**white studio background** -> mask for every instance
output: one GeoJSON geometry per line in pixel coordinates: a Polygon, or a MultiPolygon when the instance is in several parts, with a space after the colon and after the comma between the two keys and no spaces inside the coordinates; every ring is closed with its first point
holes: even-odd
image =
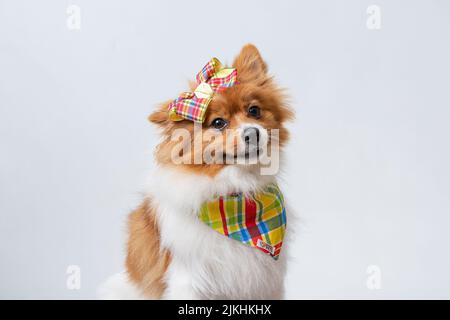
{"type": "Polygon", "coordinates": [[[229,64],[245,42],[257,44],[279,82],[290,91],[298,119],[291,125],[292,137],[282,187],[300,217],[287,284],[287,298],[450,298],[450,196],[449,142],[450,130],[450,2],[445,0],[311,1],[161,1],[77,0],[65,1],[0,0],[0,298],[94,298],[96,287],[110,275],[123,269],[125,246],[125,223],[127,214],[139,201],[157,137],[146,117],[157,103],[176,97],[210,57],[216,56],[229,64]],[[67,285],[71,265],[78,266],[81,273],[80,286],[67,285]]]}

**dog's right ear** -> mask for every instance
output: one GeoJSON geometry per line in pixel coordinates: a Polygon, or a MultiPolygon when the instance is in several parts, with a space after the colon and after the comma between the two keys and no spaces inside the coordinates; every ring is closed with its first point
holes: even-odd
{"type": "Polygon", "coordinates": [[[168,119],[167,111],[162,111],[158,110],[149,115],[148,120],[152,123],[159,125],[164,125],[168,119]]]}
{"type": "Polygon", "coordinates": [[[268,70],[267,65],[261,56],[257,48],[252,44],[246,44],[241,50],[241,51],[235,59],[233,63],[233,67],[237,68],[238,80],[244,82],[251,81],[255,81],[264,82],[267,77],[268,70]]]}
{"type": "Polygon", "coordinates": [[[168,107],[168,103],[164,103],[166,104],[161,105],[158,109],[149,115],[148,119],[150,122],[155,124],[159,126],[164,126],[167,124],[168,118],[168,113],[167,109],[168,107]]]}

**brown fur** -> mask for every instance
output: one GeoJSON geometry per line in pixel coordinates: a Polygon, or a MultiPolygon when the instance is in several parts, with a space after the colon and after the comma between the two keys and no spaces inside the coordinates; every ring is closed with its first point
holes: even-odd
{"type": "MultiPolygon", "coordinates": [[[[244,46],[232,65],[237,69],[239,84],[216,95],[208,107],[205,120],[202,129],[204,135],[211,129],[210,125],[213,119],[220,117],[229,121],[228,130],[238,127],[241,122],[255,122],[267,129],[280,129],[280,146],[284,145],[288,138],[288,133],[282,124],[293,118],[293,112],[288,108],[283,91],[277,87],[272,78],[267,73],[267,66],[255,46],[249,44],[244,46]],[[257,119],[249,118],[247,110],[250,104],[257,104],[262,110],[261,118],[257,119]]],[[[165,290],[164,275],[170,262],[170,253],[160,248],[160,235],[154,208],[152,208],[150,200],[146,200],[140,207],[130,214],[129,223],[129,231],[128,252],[126,265],[128,273],[132,281],[139,285],[150,298],[160,298],[165,290]]],[[[178,128],[184,128],[190,131],[193,137],[194,126],[192,122],[186,120],[175,122],[169,120],[167,111],[168,101],[149,116],[149,120],[159,126],[165,139],[158,147],[156,153],[156,159],[159,164],[170,166],[174,166],[171,160],[171,152],[177,142],[170,141],[171,133],[178,128]]],[[[216,175],[226,164],[203,164],[188,164],[178,165],[177,169],[190,171],[212,176],[216,175]]]]}
{"type": "Polygon", "coordinates": [[[126,262],[126,266],[130,279],[140,287],[149,298],[159,299],[164,292],[165,286],[163,277],[170,262],[170,254],[165,250],[161,250],[159,229],[157,223],[154,210],[151,206],[150,200],[146,200],[143,204],[129,215],[129,220],[128,225],[129,229],[128,250],[126,262]]]}

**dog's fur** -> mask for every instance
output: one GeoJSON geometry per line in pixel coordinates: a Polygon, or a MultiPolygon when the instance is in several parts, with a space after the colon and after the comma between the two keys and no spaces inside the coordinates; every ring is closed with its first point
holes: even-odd
{"type": "MultiPolygon", "coordinates": [[[[147,196],[141,206],[130,214],[128,249],[126,264],[127,273],[109,281],[102,291],[103,298],[204,299],[279,299],[283,297],[288,243],[284,242],[282,252],[278,261],[260,251],[223,236],[209,228],[195,216],[203,202],[217,195],[235,192],[253,192],[276,180],[275,175],[261,175],[259,164],[248,165],[228,164],[173,164],[171,157],[175,142],[169,138],[176,128],[186,128],[196,138],[192,121],[175,122],[168,119],[167,102],[149,116],[149,120],[161,128],[163,140],[156,150],[157,167],[151,176],[147,196]],[[130,295],[130,287],[135,294],[130,295]],[[117,282],[123,283],[118,288],[117,282]]],[[[288,139],[288,133],[284,126],[285,122],[293,118],[293,113],[287,106],[285,96],[267,73],[267,67],[255,46],[246,44],[232,65],[238,71],[238,84],[215,95],[208,107],[202,133],[206,134],[212,130],[208,124],[218,117],[228,120],[228,129],[240,134],[247,126],[256,126],[262,133],[262,138],[271,143],[268,133],[271,129],[280,129],[279,143],[282,147],[288,139]],[[247,111],[250,104],[257,104],[261,110],[261,117],[257,119],[248,116],[247,111]]]]}

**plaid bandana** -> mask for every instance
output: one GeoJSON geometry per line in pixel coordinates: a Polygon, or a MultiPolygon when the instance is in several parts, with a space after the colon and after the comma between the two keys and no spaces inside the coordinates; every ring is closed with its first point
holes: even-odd
{"type": "Polygon", "coordinates": [[[215,93],[223,90],[236,84],[237,72],[235,68],[223,68],[219,60],[213,57],[197,75],[196,78],[198,85],[194,92],[184,92],[176,99],[170,103],[168,108],[169,112],[169,118],[173,121],[180,121],[186,119],[196,122],[203,123],[207,107],[215,93]]]}
{"type": "Polygon", "coordinates": [[[218,197],[203,204],[200,210],[199,215],[200,220],[216,231],[228,237],[260,250],[271,256],[276,260],[278,259],[285,234],[286,224],[286,214],[283,196],[281,192],[276,184],[270,184],[260,192],[246,196],[241,193],[218,197]]]}

